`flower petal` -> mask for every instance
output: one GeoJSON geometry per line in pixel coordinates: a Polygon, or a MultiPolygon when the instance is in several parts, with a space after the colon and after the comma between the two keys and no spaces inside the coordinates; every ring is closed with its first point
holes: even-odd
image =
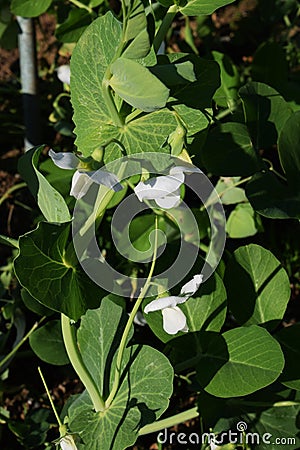
{"type": "Polygon", "coordinates": [[[155,177],[150,179],[145,182],[140,182],[134,189],[135,193],[140,201],[143,201],[144,199],[153,200],[159,199],[165,197],[169,194],[176,192],[180,187],[184,180],[184,174],[179,174],[175,176],[163,176],[155,177]]]}
{"type": "Polygon", "coordinates": [[[56,153],[51,148],[49,151],[49,155],[56,166],[57,166],[63,169],[67,169],[72,170],[76,169],[79,163],[79,158],[74,154],[70,152],[60,152],[56,153]]]}
{"type": "Polygon", "coordinates": [[[154,300],[145,306],[144,313],[149,314],[147,313],[157,311],[170,307],[175,307],[177,304],[180,297],[172,296],[167,296],[169,297],[164,297],[154,300]]]}
{"type": "Polygon", "coordinates": [[[70,85],[70,65],[66,64],[64,65],[62,65],[57,68],[57,76],[61,82],[65,83],[69,85],[70,85]]]}
{"type": "Polygon", "coordinates": [[[77,199],[81,199],[87,192],[93,181],[92,181],[91,177],[88,176],[86,172],[81,172],[77,170],[74,174],[72,180],[72,184],[70,192],[70,195],[74,196],[77,199]]]}
{"type": "Polygon", "coordinates": [[[178,206],[180,202],[180,193],[179,189],[176,193],[168,195],[165,197],[157,198],[155,201],[159,207],[166,209],[169,209],[178,206]]]}
{"type": "Polygon", "coordinates": [[[203,275],[202,274],[198,274],[193,277],[193,279],[186,283],[182,288],[179,294],[191,296],[199,289],[200,284],[201,284],[203,279],[203,275]]]}
{"type": "Polygon", "coordinates": [[[165,331],[169,334],[173,335],[179,332],[180,331],[188,331],[186,320],[186,316],[184,314],[179,308],[175,306],[176,307],[170,308],[166,308],[162,310],[163,320],[163,327],[165,331]]]}
{"type": "Polygon", "coordinates": [[[104,185],[117,192],[123,189],[123,188],[115,174],[99,169],[96,171],[90,172],[86,172],[87,176],[89,176],[92,180],[94,182],[100,185],[104,185]]]}
{"type": "Polygon", "coordinates": [[[75,443],[74,439],[72,435],[67,435],[65,436],[59,440],[59,444],[62,450],[77,450],[77,447],[75,443]]]}

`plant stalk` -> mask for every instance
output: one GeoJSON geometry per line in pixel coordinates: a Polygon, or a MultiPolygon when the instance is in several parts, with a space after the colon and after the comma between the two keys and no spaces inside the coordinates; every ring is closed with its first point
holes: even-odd
{"type": "Polygon", "coordinates": [[[105,405],[101,395],[95,383],[86,367],[84,363],[78,347],[76,336],[76,332],[75,328],[71,324],[69,318],[63,314],[61,314],[61,321],[63,338],[67,353],[71,363],[74,369],[87,390],[93,403],[94,408],[96,412],[104,411],[105,405]]]}
{"type": "Polygon", "coordinates": [[[17,190],[28,187],[27,186],[27,183],[24,182],[17,184],[9,188],[0,199],[0,207],[4,201],[8,198],[9,198],[10,195],[17,190]]]}
{"type": "Polygon", "coordinates": [[[63,425],[57,412],[55,407],[51,396],[47,385],[43,375],[40,367],[38,367],[38,371],[41,378],[47,394],[50,404],[56,418],[59,428],[63,427],[63,425]]]}
{"type": "Polygon", "coordinates": [[[90,13],[94,12],[93,11],[92,8],[84,4],[78,0],[69,0],[69,2],[82,9],[84,9],[88,11],[90,13]]]}
{"type": "Polygon", "coordinates": [[[111,90],[109,83],[109,78],[110,80],[111,76],[109,69],[108,69],[106,73],[102,82],[102,91],[104,100],[108,110],[110,116],[115,126],[122,127],[123,127],[124,123],[123,119],[120,116],[113,98],[111,90]]]}
{"type": "Polygon", "coordinates": [[[40,324],[45,318],[46,317],[42,317],[39,322],[35,322],[31,329],[28,332],[15,346],[0,362],[0,368],[6,364],[9,360],[18,350],[26,341],[30,336],[38,327],[40,324]]]}
{"type": "Polygon", "coordinates": [[[169,7],[169,8],[154,38],[153,45],[155,53],[157,53],[172,23],[174,18],[176,15],[178,11],[178,6],[174,4],[169,7]]]}
{"type": "Polygon", "coordinates": [[[139,431],[139,436],[144,435],[156,432],[179,424],[197,417],[200,416],[196,407],[190,409],[172,416],[142,427],[139,431]]]}
{"type": "Polygon", "coordinates": [[[157,229],[158,231],[158,220],[156,215],[155,220],[155,237],[153,257],[151,267],[147,279],[133,308],[130,315],[124,330],[121,340],[118,352],[116,364],[115,375],[113,386],[111,391],[105,403],[106,407],[108,408],[112,402],[116,394],[119,387],[120,378],[121,374],[121,367],[125,348],[127,341],[128,336],[136,314],[148,290],[154,270],[157,256],[158,236],[157,229]]]}

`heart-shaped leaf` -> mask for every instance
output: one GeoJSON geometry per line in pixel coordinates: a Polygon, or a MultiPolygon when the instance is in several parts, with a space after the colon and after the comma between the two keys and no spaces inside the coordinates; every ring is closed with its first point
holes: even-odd
{"type": "Polygon", "coordinates": [[[247,328],[243,327],[233,329],[213,338],[199,363],[197,371],[197,378],[201,386],[209,393],[215,396],[224,398],[241,396],[249,394],[258,390],[272,383],[279,377],[284,365],[284,358],[278,343],[266,330],[255,325],[247,328]]]}
{"type": "Polygon", "coordinates": [[[21,285],[37,300],[44,305],[53,310],[63,313],[74,320],[78,320],[80,317],[88,308],[97,307],[103,295],[102,290],[92,282],[80,267],[72,247],[67,250],[68,239],[70,231],[70,223],[60,224],[52,224],[40,222],[36,229],[20,237],[19,242],[19,253],[14,262],[14,267],[16,275],[21,285]]]}
{"type": "Polygon", "coordinates": [[[290,295],[290,288],[289,279],[285,270],[282,268],[280,263],[271,252],[258,245],[250,244],[250,245],[238,248],[234,253],[232,258],[227,265],[225,275],[225,282],[228,294],[228,298],[229,306],[236,319],[240,324],[247,325],[260,324],[264,323],[273,329],[283,317],[290,295]]]}

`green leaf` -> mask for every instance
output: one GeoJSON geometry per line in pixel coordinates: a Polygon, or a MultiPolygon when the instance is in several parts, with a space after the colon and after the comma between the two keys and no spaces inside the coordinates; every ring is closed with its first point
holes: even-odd
{"type": "Polygon", "coordinates": [[[73,170],[68,170],[57,167],[50,158],[48,158],[39,165],[39,169],[46,179],[51,185],[53,187],[62,194],[64,198],[70,197],[69,195],[71,187],[72,179],[74,172],[73,170]]]}
{"type": "Polygon", "coordinates": [[[53,310],[63,313],[72,319],[78,320],[83,313],[89,308],[98,307],[102,295],[102,291],[87,276],[80,267],[74,252],[66,251],[66,248],[70,231],[70,224],[52,224],[40,222],[36,229],[20,237],[19,242],[19,253],[14,262],[14,267],[16,275],[21,285],[37,300],[44,305],[53,310]]]}
{"type": "Polygon", "coordinates": [[[274,336],[278,341],[281,345],[284,354],[285,360],[285,366],[282,374],[280,378],[280,382],[286,386],[295,389],[300,390],[300,351],[299,347],[300,331],[300,324],[298,323],[291,326],[286,327],[281,330],[274,336]]]}
{"type": "Polygon", "coordinates": [[[231,204],[235,204],[248,201],[247,200],[244,189],[234,186],[240,181],[240,177],[221,177],[214,188],[219,195],[223,204],[227,205],[231,204]]]}
{"type": "Polygon", "coordinates": [[[29,338],[29,342],[32,349],[40,359],[50,364],[57,365],[64,365],[69,363],[69,359],[66,352],[63,340],[60,320],[51,320],[43,326],[34,331],[29,338]]]}
{"type": "MultiPolygon", "coordinates": [[[[78,432],[85,443],[85,450],[115,450],[124,449],[134,444],[140,428],[146,424],[155,421],[167,408],[172,390],[173,370],[166,357],[156,350],[148,346],[136,345],[126,347],[121,370],[121,384],[115,398],[109,408],[102,413],[95,413],[91,402],[86,392],[73,402],[68,411],[71,432],[78,432]]],[[[87,312],[82,321],[78,334],[78,342],[84,362],[101,392],[107,394],[114,378],[115,359],[123,328],[126,321],[126,314],[122,308],[105,298],[99,309],[87,312]]]]}
{"type": "MultiPolygon", "coordinates": [[[[114,240],[118,248],[118,251],[126,258],[130,261],[151,261],[153,254],[153,243],[151,239],[153,231],[155,230],[155,218],[153,214],[147,214],[134,218],[124,229],[122,224],[122,230],[117,230],[118,223],[114,223],[113,227],[114,229],[114,240]]],[[[167,237],[168,233],[166,234],[167,225],[164,218],[160,217],[158,220],[158,230],[160,230],[164,233],[158,232],[158,248],[165,243],[165,236],[167,237]]],[[[168,232],[173,234],[173,229],[168,232]]]]}
{"type": "Polygon", "coordinates": [[[151,72],[161,80],[165,84],[170,87],[180,85],[184,85],[188,84],[197,80],[194,66],[193,61],[188,58],[189,54],[176,54],[176,59],[173,54],[167,55],[159,55],[158,60],[159,64],[155,65],[156,66],[150,68],[151,72]]]}
{"type": "MultiPolygon", "coordinates": [[[[102,81],[107,68],[116,54],[121,37],[121,25],[110,12],[93,22],[80,38],[73,53],[71,63],[71,93],[74,110],[75,134],[77,135],[76,144],[84,156],[88,156],[102,145],[105,145],[113,139],[119,140],[129,154],[143,152],[168,151],[160,149],[170,134],[176,127],[176,121],[174,115],[166,109],[143,115],[126,123],[123,127],[114,126],[103,97],[102,86],[102,81]]],[[[119,148],[114,144],[110,144],[105,152],[105,162],[116,158],[121,155],[119,148]]]]}
{"type": "Polygon", "coordinates": [[[151,72],[157,76],[171,91],[171,96],[170,103],[173,107],[174,98],[178,100],[189,107],[201,109],[211,107],[213,95],[220,85],[220,70],[218,64],[214,61],[207,60],[187,53],[170,53],[172,54],[158,56],[158,64],[150,68],[151,72]]]}
{"type": "MultiPolygon", "coordinates": [[[[225,319],[227,306],[226,303],[226,292],[221,278],[215,273],[211,278],[201,285],[197,293],[197,296],[189,298],[184,304],[177,306],[183,311],[187,318],[187,323],[190,332],[202,330],[215,331],[220,331],[225,319]]],[[[157,337],[163,342],[167,342],[175,338],[174,336],[167,334],[164,330],[161,310],[144,315],[148,324],[157,337]]],[[[186,333],[180,332],[175,336],[184,336],[186,333]]]]}
{"type": "Polygon", "coordinates": [[[200,131],[207,129],[210,123],[210,120],[206,114],[201,111],[197,109],[191,108],[183,104],[173,105],[173,109],[175,110],[187,131],[187,136],[191,136],[200,131]]]}
{"type": "Polygon", "coordinates": [[[130,105],[145,112],[151,112],[164,107],[165,106],[169,96],[169,89],[156,77],[146,68],[133,60],[127,59],[122,57],[113,62],[110,68],[112,75],[109,81],[110,85],[118,95],[130,105]]]}
{"type": "Polygon", "coordinates": [[[19,246],[18,242],[17,240],[10,237],[4,235],[0,235],[0,244],[9,246],[14,248],[18,248],[19,246]]]}
{"type": "Polygon", "coordinates": [[[229,217],[226,223],[226,230],[230,238],[244,238],[255,235],[258,231],[257,223],[254,211],[252,207],[249,203],[244,203],[236,206],[234,210],[230,213],[229,217]]]}
{"type": "Polygon", "coordinates": [[[185,6],[180,8],[180,10],[183,14],[191,16],[198,15],[207,15],[211,14],[217,9],[228,4],[232,3],[234,0],[189,0],[185,6]]]}
{"type": "Polygon", "coordinates": [[[247,420],[250,421],[250,426],[247,431],[255,433],[259,436],[267,436],[267,442],[260,438],[260,442],[252,446],[253,450],[277,450],[279,449],[298,450],[300,445],[298,420],[299,414],[299,402],[293,405],[289,404],[290,402],[286,401],[287,405],[280,407],[276,405],[272,408],[260,411],[256,414],[247,414],[247,420]]]}
{"type": "Polygon", "coordinates": [[[52,0],[12,0],[11,9],[13,13],[13,14],[18,15],[24,17],[35,17],[40,15],[44,13],[48,9],[52,2],[52,0]]]}
{"type": "Polygon", "coordinates": [[[254,145],[257,149],[267,148],[277,143],[277,139],[286,121],[292,113],[292,110],[280,94],[273,88],[262,83],[251,82],[241,88],[239,94],[242,100],[246,119],[246,123],[252,138],[254,145]]]}
{"type": "MultiPolygon", "coordinates": [[[[173,53],[175,54],[165,55],[159,59],[162,61],[170,61],[175,69],[177,73],[177,79],[179,78],[180,82],[171,89],[171,96],[176,98],[181,103],[189,107],[197,109],[211,108],[212,104],[212,99],[216,91],[220,85],[220,69],[217,63],[194,55],[182,53],[173,53]]],[[[163,77],[163,72],[161,73],[160,78],[168,87],[172,87],[169,76],[170,68],[166,72],[167,76],[163,77]]],[[[172,84],[176,81],[174,76],[172,81],[171,77],[172,84]]],[[[159,71],[159,66],[157,68],[159,71]]]]}
{"type": "Polygon", "coordinates": [[[300,171],[300,111],[295,113],[289,117],[280,133],[278,145],[278,149],[281,163],[284,170],[286,174],[289,185],[295,193],[300,193],[300,179],[299,175],[300,171]]]}
{"type": "Polygon", "coordinates": [[[267,172],[259,173],[255,174],[247,184],[245,190],[248,198],[253,208],[262,215],[268,217],[282,219],[295,218],[300,219],[300,196],[292,192],[288,187],[278,180],[274,173],[269,171],[267,172]]]}
{"type": "Polygon", "coordinates": [[[223,107],[234,108],[236,104],[238,97],[238,91],[240,84],[240,78],[239,73],[236,67],[232,62],[229,57],[222,53],[213,50],[212,54],[215,61],[219,64],[221,71],[221,85],[218,89],[215,94],[214,99],[218,105],[223,107]]]}
{"type": "MultiPolygon", "coordinates": [[[[117,135],[118,131],[112,124],[102,93],[102,81],[107,68],[111,62],[117,50],[121,36],[121,25],[110,12],[105,15],[97,19],[88,27],[79,40],[72,54],[71,67],[71,98],[74,110],[74,120],[76,127],[74,131],[77,136],[76,142],[78,150],[82,152],[84,156],[88,156],[97,148],[102,144],[106,144],[106,138],[101,139],[101,135],[104,127],[109,128],[112,133],[117,135]]],[[[109,140],[115,136],[113,134],[109,140]]]]}
{"type": "MultiPolygon", "coordinates": [[[[147,29],[144,29],[137,35],[125,50],[122,54],[122,57],[131,59],[135,59],[137,60],[146,57],[149,52],[150,48],[150,42],[149,35],[147,29]]],[[[157,59],[154,59],[154,65],[156,60],[157,59]]],[[[142,64],[140,60],[139,62],[142,64]]]]}
{"type": "Polygon", "coordinates": [[[124,36],[124,41],[127,42],[135,38],[138,34],[147,29],[147,20],[143,3],[141,0],[124,0],[124,5],[127,10],[128,20],[124,36]]]}
{"type": "Polygon", "coordinates": [[[21,297],[23,301],[26,308],[41,316],[49,316],[55,313],[54,312],[54,311],[46,307],[41,303],[39,302],[33,297],[30,294],[27,290],[23,288],[21,291],[21,297]]]}
{"type": "Polygon", "coordinates": [[[43,150],[44,146],[40,146],[32,149],[27,152],[20,158],[18,168],[23,178],[27,183],[30,190],[37,202],[40,209],[47,221],[60,223],[69,221],[71,217],[67,206],[64,199],[59,192],[54,189],[48,182],[44,176],[38,171],[38,164],[39,158],[43,150]]]}
{"type": "Polygon", "coordinates": [[[283,317],[290,295],[290,288],[289,279],[285,270],[282,268],[280,263],[271,252],[255,244],[250,245],[238,248],[234,253],[226,268],[225,277],[225,283],[228,295],[229,306],[238,323],[248,326],[254,324],[267,324],[270,328],[274,328],[283,317]]]}
{"type": "MultiPolygon", "coordinates": [[[[165,142],[170,134],[176,127],[176,120],[174,114],[165,109],[164,110],[156,111],[149,114],[143,115],[138,118],[127,123],[124,128],[119,130],[115,136],[123,145],[129,155],[131,154],[147,152],[168,152],[167,148],[161,147],[165,142]],[[152,133],[155,128],[155,134],[152,133]]],[[[119,155],[119,149],[113,142],[107,149],[105,153],[105,163],[111,160],[116,159],[116,155],[119,155]]],[[[108,127],[103,134],[103,138],[105,138],[105,142],[113,138],[116,127],[108,127]]]]}
{"type": "Polygon", "coordinates": [[[93,14],[91,14],[87,11],[83,9],[75,8],[77,9],[71,9],[69,14],[67,18],[63,23],[59,25],[55,32],[57,39],[61,42],[66,43],[77,42],[82,34],[91,22],[93,18],[93,14]]]}
{"type": "Polygon", "coordinates": [[[228,122],[220,125],[212,129],[208,134],[207,139],[201,153],[201,157],[206,169],[216,175],[227,176],[247,176],[252,174],[259,170],[263,167],[263,162],[256,152],[252,145],[246,126],[239,123],[228,122]]]}
{"type": "Polygon", "coordinates": [[[212,339],[205,353],[202,357],[197,370],[197,378],[201,386],[210,394],[215,396],[224,398],[241,396],[249,394],[258,390],[272,383],[279,377],[284,365],[284,359],[279,344],[266,330],[255,325],[247,328],[243,327],[233,329],[212,339]]]}
{"type": "Polygon", "coordinates": [[[18,441],[22,446],[23,448],[30,449],[38,448],[44,444],[47,438],[47,433],[51,426],[53,422],[52,413],[50,409],[42,408],[37,409],[39,410],[30,410],[26,415],[24,421],[16,420],[10,420],[8,423],[9,430],[16,435],[18,441]]]}

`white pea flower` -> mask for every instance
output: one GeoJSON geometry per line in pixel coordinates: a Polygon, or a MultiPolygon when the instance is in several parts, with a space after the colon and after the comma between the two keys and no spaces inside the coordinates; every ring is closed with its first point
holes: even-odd
{"type": "Polygon", "coordinates": [[[185,315],[182,311],[177,305],[183,303],[189,299],[198,289],[203,279],[203,275],[195,275],[192,280],[185,284],[182,288],[179,296],[171,296],[159,298],[149,303],[144,309],[144,313],[148,314],[150,312],[157,311],[161,310],[163,318],[163,327],[165,331],[169,334],[173,335],[178,333],[179,331],[186,332],[188,331],[187,321],[185,315]]]}
{"type": "Polygon", "coordinates": [[[70,65],[66,64],[67,65],[63,65],[59,66],[56,70],[57,72],[57,76],[61,82],[66,84],[69,85],[70,85],[70,65]]]}
{"type": "Polygon", "coordinates": [[[70,194],[71,195],[78,199],[82,198],[87,192],[90,186],[94,183],[101,185],[104,185],[117,192],[123,189],[116,176],[112,173],[100,169],[93,171],[87,171],[82,169],[78,169],[77,168],[81,161],[77,156],[72,153],[59,152],[57,153],[50,149],[49,151],[49,155],[56,166],[65,169],[72,170],[77,169],[72,178],[72,184],[70,194]]]}
{"type": "Polygon", "coordinates": [[[176,166],[171,168],[169,174],[157,177],[154,177],[144,182],[139,182],[135,188],[134,191],[140,201],[147,200],[154,200],[159,207],[169,209],[178,206],[180,202],[180,187],[184,182],[186,172],[189,173],[202,172],[198,168],[191,165],[187,166],[176,166]]]}
{"type": "Polygon", "coordinates": [[[58,442],[62,450],[77,450],[77,445],[76,447],[75,441],[72,435],[68,434],[67,434],[58,441],[60,442],[58,442]]]}

